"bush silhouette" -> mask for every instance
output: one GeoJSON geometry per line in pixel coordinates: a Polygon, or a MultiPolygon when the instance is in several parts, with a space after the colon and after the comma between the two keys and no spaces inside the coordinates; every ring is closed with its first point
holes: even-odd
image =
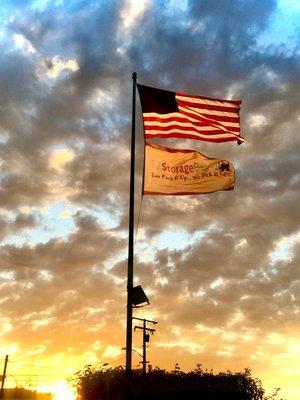
{"type": "Polygon", "coordinates": [[[127,397],[131,400],[249,400],[274,400],[279,389],[276,389],[272,395],[267,397],[261,383],[258,379],[252,378],[250,369],[245,369],[243,372],[233,373],[229,371],[214,374],[213,371],[203,370],[200,364],[192,371],[186,373],[181,371],[177,363],[173,371],[167,371],[157,367],[153,368],[150,366],[146,375],[144,377],[141,370],[133,370],[129,380],[123,367],[105,370],[96,370],[87,365],[83,371],[79,371],[75,377],[75,383],[80,400],[124,400],[127,389],[127,397]]]}

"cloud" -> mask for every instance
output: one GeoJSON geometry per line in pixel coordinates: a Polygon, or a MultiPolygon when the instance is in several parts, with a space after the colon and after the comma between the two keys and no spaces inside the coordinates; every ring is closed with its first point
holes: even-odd
{"type": "Polygon", "coordinates": [[[4,216],[0,218],[0,237],[3,239],[5,236],[9,235],[13,235],[27,228],[32,228],[38,225],[38,221],[35,216],[35,215],[32,214],[18,213],[13,220],[4,216]]]}
{"type": "MultiPolygon", "coordinates": [[[[280,375],[290,363],[278,359],[294,360],[288,344],[298,340],[295,333],[299,326],[299,253],[298,249],[299,157],[299,40],[286,47],[275,42],[270,35],[279,5],[274,0],[244,0],[233,7],[230,1],[188,1],[179,6],[172,2],[143,2],[137,10],[131,2],[50,2],[42,7],[34,7],[28,2],[11,2],[3,18],[0,70],[1,78],[0,122],[0,203],[3,209],[0,220],[1,252],[0,302],[8,311],[0,323],[4,328],[1,343],[25,353],[27,358],[37,353],[47,361],[63,356],[64,352],[79,365],[89,359],[105,361],[124,345],[129,184],[132,72],[137,71],[139,83],[211,96],[243,99],[241,121],[245,142],[242,146],[171,140],[166,144],[170,147],[193,148],[206,155],[228,159],[236,166],[236,186],[235,191],[183,197],[143,197],[139,216],[143,162],[143,145],[141,109],[137,98],[136,185],[136,216],[139,220],[136,242],[135,282],[143,285],[151,304],[147,309],[136,310],[136,315],[157,318],[159,322],[149,353],[152,360],[172,368],[177,361],[189,369],[201,359],[213,368],[227,369],[233,361],[238,369],[254,365],[261,374],[271,370],[275,381],[275,365],[280,365],[280,375]],[[64,220],[54,214],[52,205],[60,203],[67,209],[64,220]],[[174,230],[173,243],[162,240],[163,234],[174,230]],[[44,230],[54,229],[46,241],[44,230]],[[62,230],[62,221],[69,223],[67,230],[62,230]]],[[[136,334],[133,341],[139,347],[141,338],[136,334]]],[[[289,43],[288,34],[282,37],[282,43],[289,43]]],[[[166,145],[163,140],[155,140],[159,145],[166,145]]],[[[294,36],[300,35],[296,26],[294,36]]]]}

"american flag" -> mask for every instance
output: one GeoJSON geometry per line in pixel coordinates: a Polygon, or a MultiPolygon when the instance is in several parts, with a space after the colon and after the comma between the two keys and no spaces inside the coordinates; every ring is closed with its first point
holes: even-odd
{"type": "Polygon", "coordinates": [[[144,125],[145,139],[160,138],[183,138],[200,140],[212,142],[218,142],[237,141],[240,145],[244,140],[240,133],[240,120],[239,113],[241,102],[240,100],[225,100],[168,91],[137,84],[142,108],[144,125]]]}

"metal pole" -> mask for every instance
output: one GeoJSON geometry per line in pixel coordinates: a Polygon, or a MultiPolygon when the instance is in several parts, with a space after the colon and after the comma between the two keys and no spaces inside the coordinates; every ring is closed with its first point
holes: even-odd
{"type": "Polygon", "coordinates": [[[135,114],[136,92],[136,83],[137,75],[135,72],[132,74],[133,86],[132,109],[132,118],[131,141],[131,153],[130,176],[130,190],[129,213],[129,230],[128,253],[127,285],[127,318],[126,341],[126,372],[129,373],[131,372],[132,364],[132,300],[133,278],[133,263],[134,251],[133,247],[134,243],[134,189],[135,167],[135,114]]]}
{"type": "Polygon", "coordinates": [[[3,394],[4,384],[6,376],[7,365],[8,361],[8,355],[6,355],[5,358],[3,373],[2,377],[1,388],[0,395],[0,399],[3,399],[3,394]]]}

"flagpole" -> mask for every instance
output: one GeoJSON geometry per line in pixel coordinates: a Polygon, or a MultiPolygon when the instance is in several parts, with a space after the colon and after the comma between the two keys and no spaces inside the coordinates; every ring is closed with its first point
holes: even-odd
{"type": "Polygon", "coordinates": [[[131,153],[130,176],[130,189],[129,212],[129,230],[128,253],[127,285],[127,315],[126,338],[126,372],[129,373],[131,372],[132,356],[132,301],[133,279],[134,238],[134,189],[135,167],[135,121],[136,87],[136,83],[137,75],[134,71],[132,75],[133,85],[132,108],[132,118],[131,141],[131,153]]]}

